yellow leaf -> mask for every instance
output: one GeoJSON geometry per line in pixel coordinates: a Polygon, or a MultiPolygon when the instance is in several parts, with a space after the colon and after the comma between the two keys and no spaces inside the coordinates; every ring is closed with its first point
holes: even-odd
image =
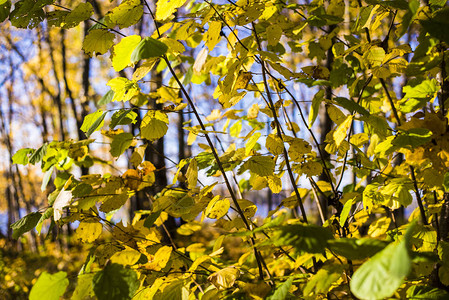
{"type": "Polygon", "coordinates": [[[207,255],[203,255],[196,259],[194,261],[190,267],[189,270],[189,272],[193,272],[203,263],[211,259],[211,257],[207,255]]]}
{"type": "Polygon", "coordinates": [[[157,252],[155,254],[152,261],[147,265],[148,268],[152,270],[159,271],[165,267],[170,258],[172,251],[172,247],[166,246],[162,246],[164,247],[159,248],[157,252]]]}
{"type": "Polygon", "coordinates": [[[288,152],[289,156],[292,161],[299,162],[303,160],[305,154],[310,153],[311,153],[312,148],[310,144],[306,141],[297,137],[290,142],[289,141],[290,145],[288,152]]]}
{"type": "Polygon", "coordinates": [[[166,19],[171,16],[174,12],[186,2],[186,0],[159,0],[156,5],[157,5],[156,14],[156,19],[161,21],[166,19]]]}
{"type": "Polygon", "coordinates": [[[132,80],[134,81],[138,81],[145,77],[152,69],[156,64],[156,62],[159,60],[156,58],[154,59],[149,59],[140,65],[140,67],[135,70],[133,74],[132,80]]]}
{"type": "Polygon", "coordinates": [[[273,154],[275,155],[279,155],[283,153],[284,147],[283,141],[278,136],[274,134],[267,135],[265,147],[273,154]]]}
{"type": "Polygon", "coordinates": [[[267,180],[265,177],[257,176],[259,175],[255,175],[250,178],[250,183],[253,189],[256,190],[260,190],[266,187],[267,187],[267,180]]]}
{"type": "Polygon", "coordinates": [[[193,158],[190,162],[190,163],[187,170],[186,175],[188,183],[188,188],[191,189],[195,188],[197,183],[198,177],[198,169],[197,162],[195,158],[193,158]]]}
{"type": "Polygon", "coordinates": [[[253,104],[248,111],[247,117],[250,119],[254,119],[257,118],[259,111],[259,105],[257,104],[253,104]]]}
{"type": "Polygon", "coordinates": [[[220,34],[222,26],[222,23],[219,21],[212,21],[209,26],[209,28],[207,32],[204,36],[205,43],[209,50],[209,52],[211,52],[219,41],[220,39],[220,34]]]}
{"type": "Polygon", "coordinates": [[[208,52],[207,48],[203,48],[198,54],[196,58],[193,66],[193,70],[198,73],[201,73],[202,70],[204,65],[206,62],[208,56],[208,52]]]}
{"type": "Polygon", "coordinates": [[[245,155],[249,155],[256,144],[261,135],[261,133],[259,132],[257,132],[251,136],[248,140],[245,146],[245,155]]]}
{"type": "Polygon", "coordinates": [[[219,219],[225,215],[228,211],[230,207],[230,203],[228,199],[224,198],[221,198],[221,196],[217,195],[210,201],[206,209],[205,214],[208,218],[215,219],[219,219]]]}
{"type": "Polygon", "coordinates": [[[391,219],[387,217],[383,217],[373,222],[370,226],[367,234],[374,238],[377,237],[384,235],[387,231],[390,225],[391,221],[391,219]]]}
{"type": "Polygon", "coordinates": [[[93,242],[99,237],[102,232],[102,224],[98,222],[81,222],[76,230],[76,238],[82,240],[80,241],[89,243],[93,242]]]}
{"type": "Polygon", "coordinates": [[[235,90],[240,89],[246,89],[249,83],[252,78],[252,76],[251,72],[239,72],[239,74],[236,80],[236,82],[234,88],[235,90]]]}
{"type": "Polygon", "coordinates": [[[348,116],[344,122],[340,124],[336,130],[334,132],[333,137],[338,148],[343,141],[346,139],[347,133],[347,132],[352,123],[352,115],[348,116]]]}
{"type": "Polygon", "coordinates": [[[234,285],[235,281],[239,278],[240,274],[240,273],[239,269],[234,266],[230,266],[216,272],[209,276],[208,279],[217,289],[222,290],[230,288],[234,285]]]}
{"type": "Polygon", "coordinates": [[[110,259],[112,263],[116,263],[124,265],[134,265],[139,260],[141,256],[140,252],[129,247],[126,247],[126,249],[122,251],[116,252],[110,259]]]}
{"type": "Polygon", "coordinates": [[[282,181],[279,177],[272,175],[271,175],[267,177],[268,181],[268,185],[270,189],[273,193],[280,193],[282,190],[282,181]]]}

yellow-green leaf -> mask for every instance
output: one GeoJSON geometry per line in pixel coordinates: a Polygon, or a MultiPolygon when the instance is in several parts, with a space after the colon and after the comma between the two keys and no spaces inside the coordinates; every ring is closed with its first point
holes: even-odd
{"type": "Polygon", "coordinates": [[[81,3],[70,12],[68,13],[64,19],[64,22],[61,24],[63,28],[67,29],[70,28],[77,26],[79,23],[88,19],[92,16],[93,12],[93,8],[91,4],[87,2],[85,3],[81,3]]]}
{"type": "Polygon", "coordinates": [[[169,122],[167,114],[160,111],[148,111],[144,117],[141,124],[141,137],[147,139],[151,141],[156,140],[164,136],[168,130],[168,126],[169,122]]]}
{"type": "Polygon", "coordinates": [[[282,35],[282,29],[279,25],[275,24],[271,24],[273,25],[268,26],[266,30],[268,45],[271,46],[276,46],[280,39],[282,35]]]}
{"type": "Polygon", "coordinates": [[[83,48],[86,53],[91,56],[96,55],[100,55],[105,53],[112,47],[114,43],[115,35],[107,30],[101,29],[95,29],[90,31],[88,35],[85,38],[83,44],[83,48]]]}
{"type": "Polygon", "coordinates": [[[273,154],[275,155],[279,155],[283,153],[284,147],[283,141],[278,136],[274,134],[267,135],[265,147],[273,154]]]}
{"type": "Polygon", "coordinates": [[[186,175],[188,183],[188,188],[191,189],[195,188],[197,183],[198,177],[198,167],[197,162],[195,158],[193,158],[190,162],[189,166],[187,170],[186,175]]]}
{"type": "Polygon", "coordinates": [[[117,77],[119,78],[114,78],[110,80],[107,84],[107,85],[111,87],[112,91],[114,91],[114,96],[112,100],[113,101],[129,101],[131,98],[139,93],[139,87],[135,81],[128,80],[127,78],[121,77],[117,77]]]}
{"type": "Polygon", "coordinates": [[[105,16],[105,21],[106,25],[110,27],[119,26],[120,29],[128,27],[133,25],[137,23],[141,18],[143,14],[143,6],[139,0],[124,0],[120,5],[116,7],[110,12],[105,16]]]}
{"type": "Polygon", "coordinates": [[[230,207],[230,203],[228,199],[226,198],[222,198],[221,196],[217,195],[210,201],[206,209],[205,214],[208,218],[215,219],[219,219],[225,215],[228,211],[230,207]]]}
{"type": "Polygon", "coordinates": [[[131,64],[131,55],[134,50],[142,39],[139,35],[131,35],[133,36],[124,37],[118,44],[114,46],[114,55],[112,58],[112,65],[115,71],[118,72],[122,70],[131,64]]]}
{"type": "Polygon", "coordinates": [[[249,155],[256,144],[261,135],[261,133],[259,132],[257,132],[249,138],[245,146],[245,155],[249,155]]]}
{"type": "Polygon", "coordinates": [[[148,268],[152,270],[159,271],[165,267],[170,258],[173,248],[168,246],[164,246],[160,248],[159,248],[157,252],[155,254],[153,259],[150,264],[149,262],[148,268]]]}
{"type": "Polygon", "coordinates": [[[217,289],[222,290],[230,288],[234,285],[235,281],[239,278],[240,274],[240,273],[239,269],[234,266],[230,266],[216,272],[209,276],[208,279],[217,289]]]}

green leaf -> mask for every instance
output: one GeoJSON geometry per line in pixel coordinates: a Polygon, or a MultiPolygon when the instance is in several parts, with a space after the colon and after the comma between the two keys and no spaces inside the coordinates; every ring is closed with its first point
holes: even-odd
{"type": "Polygon", "coordinates": [[[341,227],[344,227],[344,225],[348,217],[352,207],[353,203],[353,199],[349,199],[344,205],[344,206],[341,212],[340,217],[339,223],[341,227]]]}
{"type": "Polygon", "coordinates": [[[52,215],[53,217],[54,211],[53,207],[49,207],[42,215],[38,222],[36,226],[36,229],[39,235],[41,232],[42,226],[44,221],[47,219],[51,218],[52,215]]]}
{"type": "Polygon", "coordinates": [[[432,133],[430,130],[423,128],[413,128],[406,131],[399,133],[392,141],[392,145],[399,147],[408,148],[412,149],[420,146],[430,141],[432,137],[432,133]]]}
{"type": "Polygon", "coordinates": [[[30,157],[29,159],[29,163],[33,164],[33,165],[41,161],[46,154],[48,145],[46,144],[43,145],[35,151],[33,153],[30,157]]]}
{"type": "Polygon", "coordinates": [[[141,137],[151,141],[157,140],[165,135],[168,129],[169,120],[167,114],[160,111],[148,111],[144,117],[141,124],[141,137]]]}
{"type": "Polygon", "coordinates": [[[131,63],[135,63],[142,59],[147,59],[156,57],[160,57],[166,53],[168,49],[167,45],[158,40],[148,37],[139,42],[139,43],[133,51],[130,59],[131,63]]]}
{"type": "Polygon", "coordinates": [[[111,119],[110,128],[113,129],[117,126],[120,125],[127,125],[133,123],[133,125],[136,121],[137,115],[132,109],[122,109],[114,113],[111,119]]]}
{"type": "Polygon", "coordinates": [[[50,274],[44,271],[39,277],[34,285],[31,290],[29,297],[30,300],[40,300],[44,299],[49,300],[59,300],[64,293],[66,289],[69,284],[69,280],[67,278],[67,273],[62,271],[54,274],[50,274]]]}
{"type": "Polygon", "coordinates": [[[84,119],[83,123],[80,129],[84,132],[86,133],[87,137],[88,137],[94,132],[100,129],[104,124],[104,119],[106,115],[106,112],[104,112],[100,109],[95,112],[87,115],[84,119]]]}
{"type": "Polygon", "coordinates": [[[38,24],[44,20],[46,15],[42,8],[47,5],[51,4],[55,1],[51,0],[36,0],[38,1],[30,0],[23,0],[15,3],[14,8],[9,17],[12,25],[19,28],[26,28],[30,29],[35,28],[38,24]]]}
{"type": "Polygon", "coordinates": [[[145,227],[150,229],[153,225],[155,222],[159,217],[161,213],[161,211],[157,211],[152,213],[145,219],[144,224],[145,227]]]}
{"type": "Polygon", "coordinates": [[[111,89],[98,101],[98,105],[105,105],[113,101],[115,94],[113,90],[111,89]]]}
{"type": "Polygon", "coordinates": [[[356,112],[362,115],[369,115],[369,113],[366,109],[355,102],[346,98],[341,97],[337,97],[333,99],[338,103],[338,105],[344,108],[350,112],[351,113],[356,112]]]}
{"type": "Polygon", "coordinates": [[[437,82],[434,78],[430,80],[425,80],[418,84],[412,86],[413,81],[407,85],[403,87],[403,93],[405,94],[400,104],[400,109],[403,113],[407,113],[412,112],[423,107],[429,101],[435,97],[439,89],[437,82]]]}
{"type": "Polygon", "coordinates": [[[114,54],[112,58],[112,65],[115,71],[118,72],[122,70],[131,64],[131,55],[141,40],[141,38],[138,34],[122,38],[120,42],[114,46],[114,54]]]}
{"type": "Polygon", "coordinates": [[[418,299],[427,300],[442,300],[449,299],[449,295],[446,291],[428,286],[412,285],[407,291],[407,299],[418,300],[418,299]]]}
{"type": "Polygon", "coordinates": [[[308,282],[303,292],[304,296],[308,297],[312,293],[316,295],[319,294],[326,294],[329,290],[334,282],[338,280],[342,276],[344,269],[342,265],[326,265],[318,271],[308,282]]]}
{"type": "Polygon", "coordinates": [[[19,150],[13,155],[12,159],[14,164],[18,164],[27,165],[29,161],[29,158],[30,154],[34,152],[34,149],[28,148],[24,148],[19,150]]]}
{"type": "Polygon", "coordinates": [[[344,257],[351,260],[361,260],[370,257],[374,255],[385,248],[389,243],[380,240],[368,238],[362,238],[358,239],[354,238],[339,238],[341,239],[329,240],[328,243],[328,247],[336,254],[344,257]]]}
{"type": "Polygon", "coordinates": [[[409,252],[409,244],[414,224],[409,226],[402,241],[388,245],[386,248],[379,252],[361,266],[353,275],[350,285],[351,292],[357,297],[361,299],[382,299],[392,296],[397,289],[401,286],[405,278],[411,270],[411,265],[412,261],[409,252]]]}
{"type": "Polygon", "coordinates": [[[108,27],[113,27],[117,26],[121,29],[132,26],[138,22],[141,18],[143,14],[143,6],[139,0],[125,0],[117,7],[116,7],[104,17],[105,22],[108,27]]]}
{"type": "Polygon", "coordinates": [[[81,3],[65,16],[64,20],[60,25],[62,28],[67,29],[72,28],[78,25],[83,21],[84,21],[90,18],[93,14],[93,8],[91,4],[87,2],[85,3],[81,3]]]}
{"type": "Polygon", "coordinates": [[[124,153],[126,149],[130,148],[128,147],[132,144],[134,136],[130,133],[125,133],[125,132],[114,136],[112,141],[111,146],[110,152],[112,156],[117,157],[118,157],[124,153]]]}
{"type": "Polygon", "coordinates": [[[176,10],[183,5],[186,1],[187,0],[158,0],[157,4],[156,15],[156,19],[161,21],[166,19],[176,12],[176,10]]]}
{"type": "Polygon", "coordinates": [[[326,228],[314,225],[292,224],[294,225],[290,225],[282,226],[277,230],[275,235],[273,236],[272,241],[276,246],[287,246],[285,245],[293,246],[296,250],[300,252],[315,253],[323,253],[327,244],[328,240],[332,240],[334,238],[331,232],[326,228]]]}
{"type": "Polygon", "coordinates": [[[11,4],[10,0],[6,0],[8,1],[1,1],[4,3],[0,4],[0,23],[4,21],[8,18],[9,14],[10,14],[11,4]]]}
{"type": "Polygon", "coordinates": [[[17,240],[21,235],[35,228],[41,217],[41,213],[37,212],[34,212],[29,214],[12,224],[9,226],[13,229],[13,233],[12,237],[17,240]]]}
{"type": "Polygon", "coordinates": [[[277,288],[271,296],[266,299],[268,300],[284,300],[287,298],[288,294],[293,282],[293,277],[291,277],[288,279],[280,285],[277,288]]]}
{"type": "Polygon", "coordinates": [[[83,42],[83,48],[86,53],[91,56],[96,55],[101,55],[107,52],[114,44],[115,34],[103,29],[95,29],[90,31],[88,35],[85,38],[83,42]]]}
{"type": "Polygon", "coordinates": [[[449,43],[449,33],[447,29],[449,26],[449,7],[445,7],[445,8],[437,10],[431,18],[427,20],[421,20],[420,23],[429,34],[443,42],[449,43]]]}
{"type": "Polygon", "coordinates": [[[93,281],[93,287],[95,294],[99,300],[116,300],[131,299],[135,292],[139,288],[139,283],[137,275],[135,271],[126,268],[118,264],[113,263],[107,265],[103,270],[95,274],[93,281]]]}

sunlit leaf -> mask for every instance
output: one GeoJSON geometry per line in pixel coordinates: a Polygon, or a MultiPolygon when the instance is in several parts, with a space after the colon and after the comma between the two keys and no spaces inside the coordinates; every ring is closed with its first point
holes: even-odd
{"type": "Polygon", "coordinates": [[[156,19],[159,20],[164,20],[171,16],[174,12],[186,2],[186,0],[158,0],[157,4],[156,15],[156,19]]]}
{"type": "Polygon", "coordinates": [[[81,222],[76,230],[76,238],[79,239],[83,242],[87,243],[91,243],[94,241],[101,235],[102,231],[102,224],[98,222],[81,222]]]}
{"type": "Polygon", "coordinates": [[[87,137],[88,137],[94,132],[100,129],[104,124],[104,119],[106,115],[106,112],[104,112],[100,109],[93,113],[89,114],[85,117],[82,125],[80,129],[84,132],[85,132],[87,137]]]}
{"type": "Polygon", "coordinates": [[[216,272],[209,276],[208,279],[217,289],[221,290],[230,288],[234,285],[235,281],[239,278],[240,274],[240,270],[234,266],[230,266],[216,272]]]}
{"type": "Polygon", "coordinates": [[[134,50],[141,41],[141,37],[138,35],[134,35],[122,38],[120,42],[114,46],[114,55],[112,58],[112,65],[115,71],[118,72],[122,70],[131,64],[131,56],[134,50]]]}
{"type": "Polygon", "coordinates": [[[139,0],[124,0],[121,4],[110,11],[105,17],[105,23],[110,27],[118,26],[122,29],[133,25],[137,23],[141,19],[143,12],[143,6],[139,0]]]}
{"type": "Polygon", "coordinates": [[[62,271],[58,272],[54,274],[50,274],[44,271],[39,277],[34,285],[31,290],[29,297],[30,300],[39,300],[43,299],[54,300],[58,300],[64,293],[66,289],[69,284],[69,280],[67,278],[67,273],[62,271]]]}

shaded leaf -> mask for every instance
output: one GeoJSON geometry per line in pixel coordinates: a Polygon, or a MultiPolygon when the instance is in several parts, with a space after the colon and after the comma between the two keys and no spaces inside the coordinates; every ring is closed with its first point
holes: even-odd
{"type": "Polygon", "coordinates": [[[139,283],[136,272],[121,265],[112,263],[107,265],[103,270],[95,274],[93,281],[93,287],[95,294],[99,300],[116,300],[131,299],[135,292],[139,288],[139,283]]]}
{"type": "Polygon", "coordinates": [[[18,239],[21,235],[35,228],[39,221],[41,217],[41,213],[37,212],[34,212],[29,214],[17,221],[10,225],[10,226],[13,230],[13,232],[12,236],[14,239],[18,239]]]}

